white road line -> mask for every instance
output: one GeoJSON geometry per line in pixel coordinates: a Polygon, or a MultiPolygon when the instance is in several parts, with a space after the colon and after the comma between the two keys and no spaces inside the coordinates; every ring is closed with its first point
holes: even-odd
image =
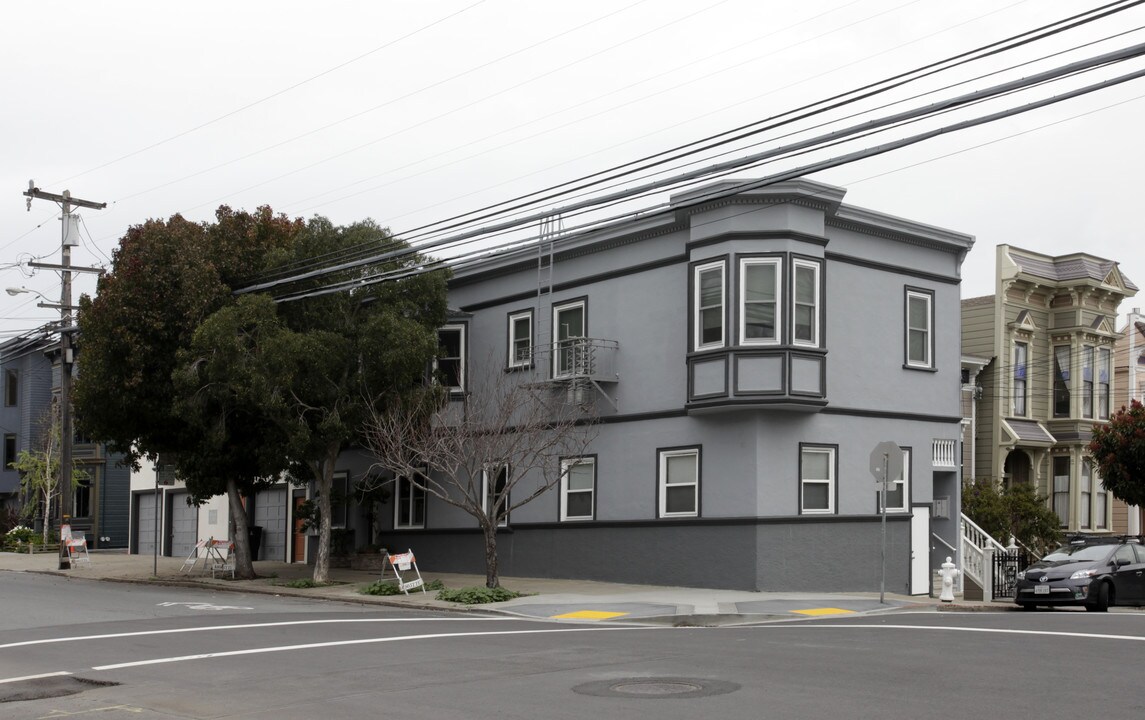
{"type": "Polygon", "coordinates": [[[490,621],[499,622],[513,620],[518,618],[490,617],[451,617],[449,618],[362,618],[330,619],[225,625],[129,632],[42,639],[0,644],[0,649],[46,644],[156,635],[201,632],[223,630],[326,624],[355,623],[439,622],[480,622],[490,621]]]}
{"type": "Polygon", "coordinates": [[[38,679],[50,677],[63,676],[71,675],[72,673],[64,671],[57,672],[47,673],[19,677],[7,678],[0,678],[0,684],[17,682],[21,681],[38,679]]]}
{"type": "Polygon", "coordinates": [[[151,665],[247,655],[355,645],[450,638],[501,636],[588,632],[601,632],[655,630],[669,629],[667,628],[633,627],[596,627],[525,630],[452,633],[439,633],[420,635],[362,639],[259,648],[171,657],[98,666],[91,667],[94,671],[110,670],[151,665]]]}
{"type": "Polygon", "coordinates": [[[758,629],[798,629],[802,628],[821,629],[892,629],[1001,634],[1031,635],[1106,640],[1120,640],[1145,642],[1145,636],[1069,632],[991,628],[957,627],[913,625],[875,624],[804,624],[754,626],[758,629]]]}

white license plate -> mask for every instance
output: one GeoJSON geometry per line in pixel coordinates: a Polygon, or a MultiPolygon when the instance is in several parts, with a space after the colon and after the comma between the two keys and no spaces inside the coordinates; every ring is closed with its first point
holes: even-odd
{"type": "Polygon", "coordinates": [[[1050,586],[1045,584],[1044,584],[1034,586],[1034,594],[1039,595],[1046,595],[1050,594],[1050,586]]]}

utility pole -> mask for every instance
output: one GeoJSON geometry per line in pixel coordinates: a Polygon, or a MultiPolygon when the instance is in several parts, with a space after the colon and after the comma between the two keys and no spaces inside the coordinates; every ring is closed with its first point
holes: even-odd
{"type": "MultiPolygon", "coordinates": [[[[36,267],[48,267],[61,271],[60,329],[60,390],[59,401],[61,444],[60,497],[58,515],[61,529],[71,520],[73,508],[72,466],[73,437],[71,403],[72,365],[74,360],[72,342],[73,325],[71,248],[78,244],[78,229],[73,226],[72,206],[103,210],[107,204],[73,198],[67,189],[61,194],[47,193],[35,187],[34,181],[29,181],[29,189],[23,193],[27,198],[27,210],[31,210],[32,199],[48,200],[60,204],[62,210],[61,261],[60,267],[33,263],[36,267]]],[[[70,561],[65,540],[60,539],[59,569],[70,569],[70,561]]],[[[96,268],[74,268],[78,271],[99,272],[96,268]]]]}

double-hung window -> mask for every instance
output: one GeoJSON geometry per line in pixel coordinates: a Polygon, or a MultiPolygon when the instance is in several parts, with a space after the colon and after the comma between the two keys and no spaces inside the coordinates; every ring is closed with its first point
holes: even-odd
{"type": "Polygon", "coordinates": [[[587,369],[588,355],[585,344],[586,312],[585,302],[581,300],[553,306],[554,345],[553,370],[553,378],[568,377],[584,373],[587,369]]]}
{"type": "Polygon", "coordinates": [[[694,304],[693,313],[694,341],[693,345],[696,350],[724,347],[725,341],[725,266],[723,261],[696,266],[694,270],[694,304]]]}
{"type": "Polygon", "coordinates": [[[699,515],[700,461],[700,451],[696,447],[687,449],[665,450],[659,452],[659,517],[678,517],[695,516],[699,515]]]}
{"type": "Polygon", "coordinates": [[[1012,416],[1025,417],[1027,413],[1027,399],[1028,395],[1027,384],[1028,344],[1023,342],[1015,342],[1013,348],[1012,379],[1012,416]]]}
{"type": "Polygon", "coordinates": [[[780,340],[781,297],[780,293],[781,263],[778,258],[759,259],[753,258],[740,260],[740,343],[744,345],[763,344],[777,344],[780,340]]]}
{"type": "Polygon", "coordinates": [[[1090,459],[1084,457],[1081,462],[1080,477],[1079,481],[1080,491],[1079,525],[1081,529],[1090,529],[1093,514],[1092,501],[1093,496],[1092,491],[1092,465],[1090,459]]]}
{"type": "Polygon", "coordinates": [[[482,510],[492,518],[495,514],[495,523],[497,527],[507,527],[509,519],[509,508],[510,500],[508,490],[508,482],[509,468],[506,464],[491,468],[487,468],[482,471],[482,510]]]}
{"type": "Polygon", "coordinates": [[[464,392],[466,364],[465,359],[465,325],[461,324],[447,325],[439,329],[439,353],[435,363],[435,367],[439,381],[451,392],[464,392]]]}
{"type": "MultiPolygon", "coordinates": [[[[902,473],[896,478],[892,479],[886,493],[885,506],[887,513],[905,512],[909,509],[909,493],[911,470],[911,448],[902,448],[902,473]]],[[[882,493],[882,486],[878,483],[878,492],[882,493]]]]}
{"type": "Polygon", "coordinates": [[[1061,527],[1068,527],[1070,519],[1070,480],[1071,462],[1069,456],[1055,456],[1052,460],[1053,484],[1053,493],[1052,500],[1054,512],[1058,515],[1061,527]]]}
{"type": "Polygon", "coordinates": [[[426,491],[422,483],[407,477],[399,477],[395,483],[395,512],[394,525],[395,529],[412,529],[425,528],[426,491]]]}
{"type": "Polygon", "coordinates": [[[508,318],[508,368],[530,367],[532,363],[532,321],[533,315],[531,309],[510,314],[508,318]]]}
{"type": "Polygon", "coordinates": [[[1110,411],[1110,384],[1111,362],[1110,349],[1101,347],[1098,351],[1097,382],[1097,419],[1108,419],[1110,411]]]}
{"type": "Polygon", "coordinates": [[[560,520],[565,521],[592,520],[594,516],[595,500],[595,482],[596,478],[595,457],[583,457],[581,458],[563,459],[561,463],[560,520]]]}
{"type": "MultiPolygon", "coordinates": [[[[1090,472],[1092,476],[1094,496],[1093,504],[1094,514],[1093,527],[1097,530],[1103,530],[1108,529],[1109,525],[1108,504],[1108,495],[1101,480],[1092,469],[1092,462],[1090,472]]],[[[1086,463],[1090,462],[1087,458],[1086,463]]]]}
{"type": "Polygon", "coordinates": [[[1082,350],[1081,368],[1082,376],[1082,417],[1089,419],[1093,418],[1094,382],[1094,347],[1090,346],[1085,346],[1082,350]]]}
{"type": "Polygon", "coordinates": [[[800,446],[800,513],[805,514],[829,514],[835,512],[836,463],[835,447],[809,446],[800,446]]]}
{"type": "Polygon", "coordinates": [[[934,366],[932,354],[933,294],[925,291],[910,289],[906,290],[906,363],[908,367],[930,368],[934,366]]]}
{"type": "Polygon", "coordinates": [[[1053,417],[1069,417],[1071,412],[1070,403],[1070,364],[1071,346],[1054,346],[1053,395],[1053,417]]]}
{"type": "Polygon", "coordinates": [[[792,322],[792,344],[819,347],[819,324],[820,266],[817,262],[795,259],[792,264],[792,322]]]}

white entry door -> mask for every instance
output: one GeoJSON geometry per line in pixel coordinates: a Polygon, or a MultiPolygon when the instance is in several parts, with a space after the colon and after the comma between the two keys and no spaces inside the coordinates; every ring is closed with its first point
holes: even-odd
{"type": "Polygon", "coordinates": [[[911,525],[911,551],[910,594],[915,595],[930,594],[930,507],[913,507],[911,525]]]}

